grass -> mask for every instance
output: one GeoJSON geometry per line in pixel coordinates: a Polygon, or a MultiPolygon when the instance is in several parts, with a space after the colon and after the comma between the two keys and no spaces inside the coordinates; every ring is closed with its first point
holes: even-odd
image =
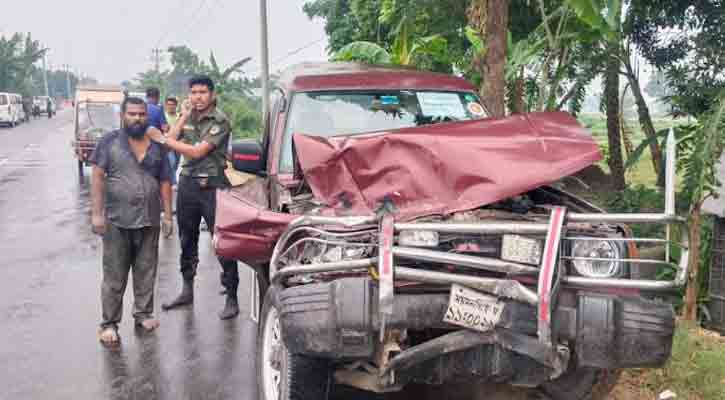
{"type": "MultiPolygon", "coordinates": [[[[649,186],[655,185],[656,181],[656,176],[652,163],[652,158],[649,151],[645,151],[635,165],[626,172],[626,179],[628,184],[643,184],[649,186]]],[[[608,146],[606,119],[605,115],[593,113],[579,114],[579,122],[592,132],[594,138],[606,154],[608,146]]],[[[627,120],[626,123],[632,132],[632,144],[635,149],[646,138],[637,120],[627,120]]],[[[686,120],[679,119],[675,120],[671,118],[661,118],[653,120],[655,130],[659,130],[686,123],[686,120]]],[[[601,160],[598,165],[608,174],[609,170],[606,160],[601,160]]],[[[625,156],[625,164],[626,162],[626,153],[625,156]]]]}
{"type": "Polygon", "coordinates": [[[660,393],[666,390],[671,390],[677,394],[677,399],[700,400],[725,399],[725,339],[716,334],[708,332],[696,327],[680,323],[674,339],[672,357],[666,366],[660,369],[637,370],[625,371],[612,397],[617,400],[640,399],[656,399],[660,393]]]}

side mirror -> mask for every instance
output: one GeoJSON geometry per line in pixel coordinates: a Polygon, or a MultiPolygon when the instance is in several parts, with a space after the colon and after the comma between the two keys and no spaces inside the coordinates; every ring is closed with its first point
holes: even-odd
{"type": "Polygon", "coordinates": [[[238,171],[258,175],[264,175],[265,168],[263,152],[261,144],[257,140],[251,139],[245,139],[232,143],[231,153],[231,157],[233,168],[238,171]]]}

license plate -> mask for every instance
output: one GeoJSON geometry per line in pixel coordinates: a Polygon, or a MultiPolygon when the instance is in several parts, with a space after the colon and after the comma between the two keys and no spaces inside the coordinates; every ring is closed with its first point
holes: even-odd
{"type": "Polygon", "coordinates": [[[500,320],[505,304],[501,302],[495,297],[483,294],[459,285],[452,285],[448,307],[443,320],[448,323],[483,332],[492,330],[500,320]]]}
{"type": "Polygon", "coordinates": [[[541,241],[517,235],[503,235],[501,255],[502,259],[509,261],[535,265],[539,265],[541,260],[542,246],[541,241]]]}

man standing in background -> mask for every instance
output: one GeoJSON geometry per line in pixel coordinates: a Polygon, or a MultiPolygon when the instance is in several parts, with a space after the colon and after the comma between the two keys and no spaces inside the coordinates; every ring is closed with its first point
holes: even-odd
{"type": "MultiPolygon", "coordinates": [[[[170,128],[174,127],[178,119],[178,115],[177,111],[178,107],[178,101],[176,97],[170,96],[166,98],[164,105],[165,113],[165,118],[170,128]]],[[[173,176],[172,183],[175,186],[177,183],[176,176],[176,172],[178,168],[180,157],[175,151],[169,149],[168,155],[172,170],[174,174],[173,176]]]]}
{"type": "Polygon", "coordinates": [[[171,96],[166,98],[164,106],[165,110],[165,117],[169,127],[173,127],[178,119],[178,115],[177,111],[178,105],[178,98],[171,96]]]}
{"type": "Polygon", "coordinates": [[[146,91],[147,110],[148,126],[154,127],[163,131],[163,132],[167,132],[169,128],[162,108],[159,106],[160,92],[158,88],[154,87],[149,87],[146,91]]]}

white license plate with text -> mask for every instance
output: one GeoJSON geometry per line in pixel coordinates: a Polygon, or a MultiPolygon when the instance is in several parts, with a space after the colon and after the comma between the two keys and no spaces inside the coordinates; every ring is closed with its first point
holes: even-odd
{"type": "Polygon", "coordinates": [[[452,285],[448,307],[444,317],[444,322],[483,332],[492,330],[500,320],[505,304],[496,298],[459,285],[452,285]]]}

